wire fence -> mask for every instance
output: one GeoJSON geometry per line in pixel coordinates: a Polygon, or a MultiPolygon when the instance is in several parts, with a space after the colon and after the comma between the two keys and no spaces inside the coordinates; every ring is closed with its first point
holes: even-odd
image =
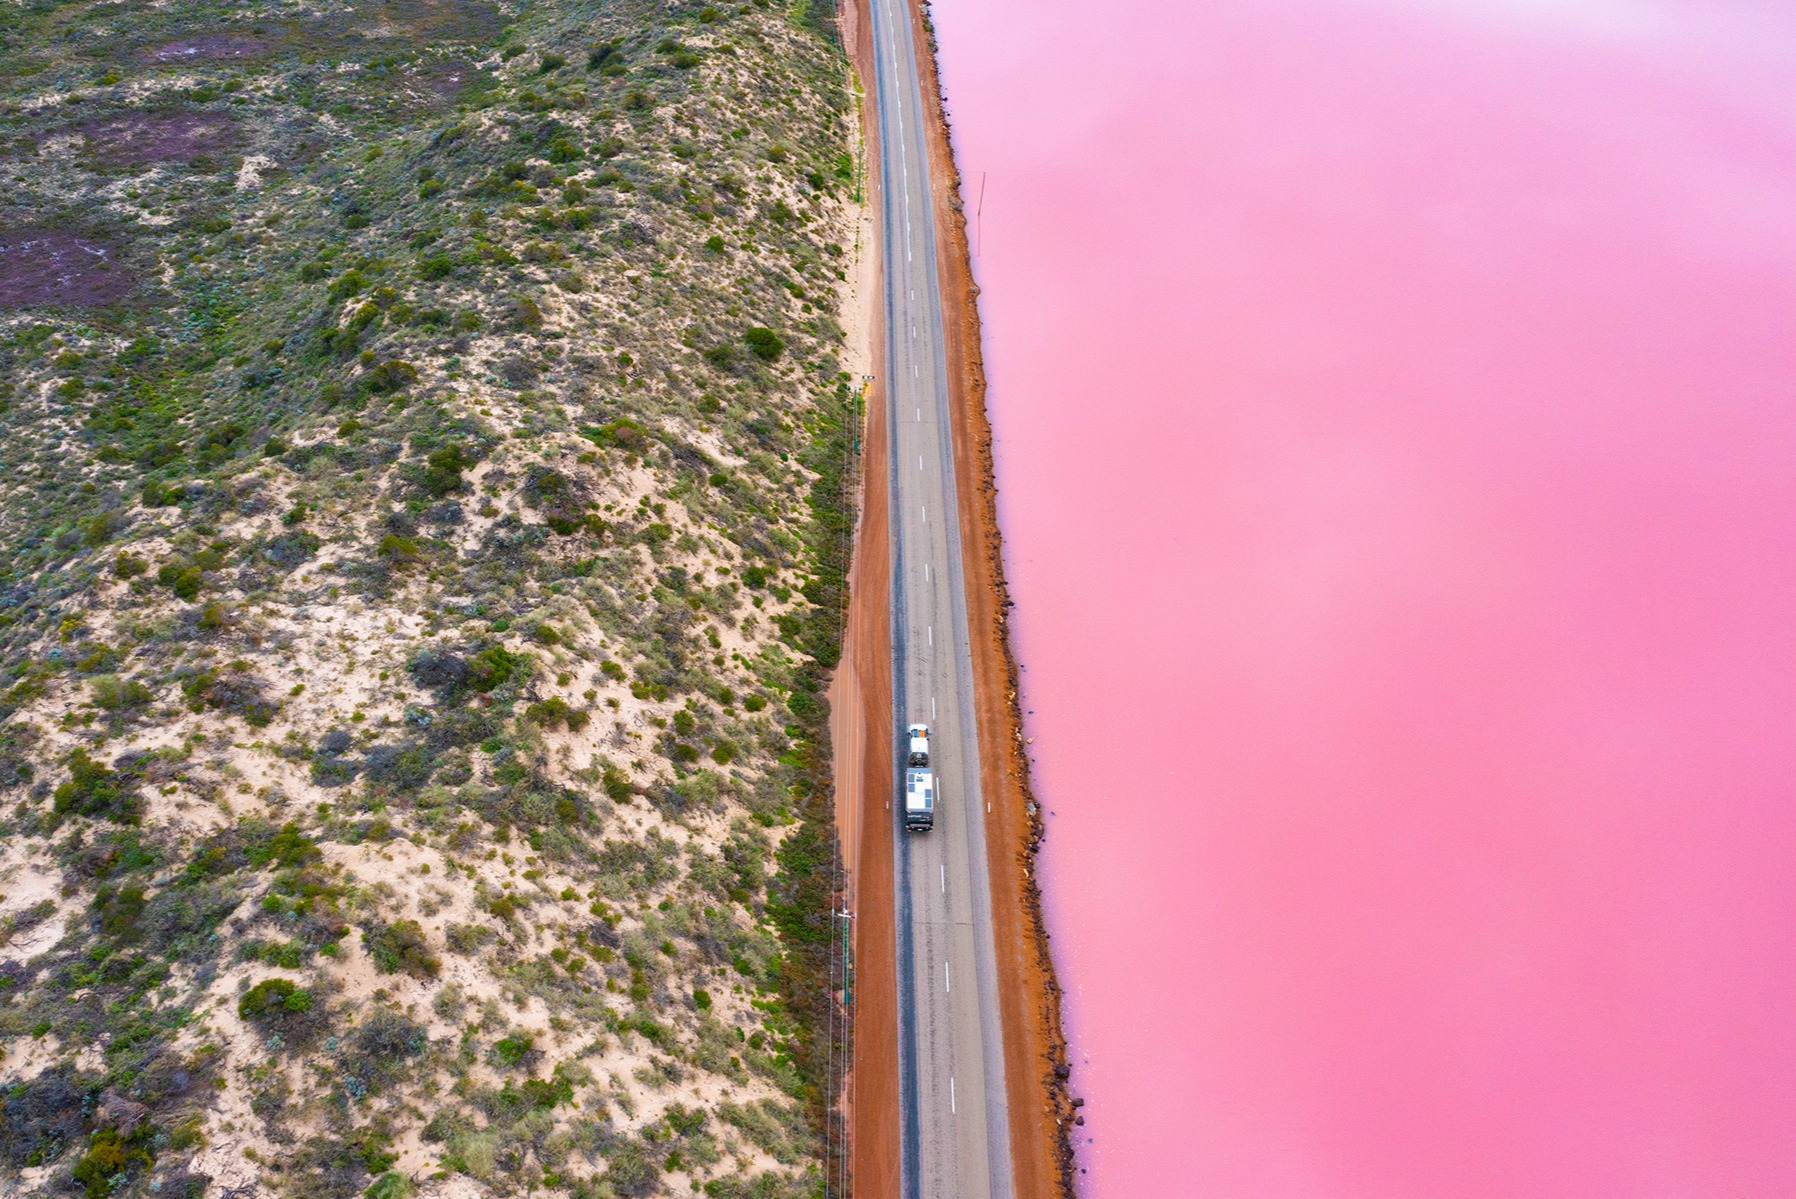
{"type": "MultiPolygon", "coordinates": [[[[839,836],[831,840],[831,949],[829,960],[825,1120],[824,1199],[851,1199],[853,1184],[854,1053],[856,1036],[853,943],[853,913],[849,905],[846,870],[839,836]]],[[[844,397],[846,411],[841,414],[849,433],[843,440],[842,500],[853,518],[843,523],[841,551],[843,564],[850,566],[862,505],[861,451],[870,377],[866,377],[844,397]]],[[[854,101],[855,124],[854,173],[856,205],[863,202],[868,153],[860,122],[862,95],[854,68],[844,53],[845,82],[854,101]]],[[[846,639],[849,628],[850,587],[840,588],[840,626],[846,639]]],[[[842,11],[847,0],[836,0],[833,27],[839,48],[842,11]]],[[[858,219],[856,223],[856,261],[863,251],[858,219]]]]}

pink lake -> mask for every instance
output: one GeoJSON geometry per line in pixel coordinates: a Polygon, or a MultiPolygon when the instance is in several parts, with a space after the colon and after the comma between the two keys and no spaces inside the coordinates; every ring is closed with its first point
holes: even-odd
{"type": "Polygon", "coordinates": [[[1052,812],[1043,872],[1087,1125],[1080,1130],[1084,1193],[1096,1199],[1771,1198],[1796,1195],[1796,10],[1786,3],[1643,0],[1029,0],[938,0],[933,9],[969,211],[975,218],[1008,565],[1041,795],[1052,812]]]}

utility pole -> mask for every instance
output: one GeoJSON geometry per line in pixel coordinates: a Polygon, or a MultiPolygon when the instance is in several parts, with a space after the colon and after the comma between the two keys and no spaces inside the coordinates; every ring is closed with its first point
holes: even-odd
{"type": "Polygon", "coordinates": [[[975,257],[979,256],[982,251],[982,215],[983,201],[987,176],[987,172],[982,171],[981,186],[976,209],[976,224],[975,257]]]}

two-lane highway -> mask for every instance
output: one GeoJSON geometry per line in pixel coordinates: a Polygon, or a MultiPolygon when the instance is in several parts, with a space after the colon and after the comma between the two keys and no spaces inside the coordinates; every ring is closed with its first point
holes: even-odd
{"type": "Polygon", "coordinates": [[[905,833],[901,800],[893,804],[897,827],[896,903],[903,1188],[904,1199],[1012,1199],[1013,1185],[989,886],[969,637],[963,576],[931,177],[923,100],[908,0],[871,0],[883,216],[892,527],[894,712],[891,747],[896,794],[902,798],[900,731],[911,721],[929,724],[938,800],[933,831],[905,833]]]}

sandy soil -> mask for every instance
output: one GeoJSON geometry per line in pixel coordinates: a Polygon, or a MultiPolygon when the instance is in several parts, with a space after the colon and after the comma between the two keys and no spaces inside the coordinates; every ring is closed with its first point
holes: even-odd
{"type": "MultiPolygon", "coordinates": [[[[923,87],[932,119],[930,137],[956,446],[956,463],[983,762],[982,788],[992,803],[987,832],[1016,1187],[1018,1196],[1071,1196],[1073,1161],[1068,1133],[1073,1116],[1059,998],[1032,866],[1044,830],[1029,785],[1016,678],[1004,617],[1010,603],[1004,581],[978,314],[955,164],[929,37],[918,13],[916,33],[923,87]]],[[[896,1199],[898,1192],[896,978],[889,770],[878,748],[891,725],[888,532],[886,512],[884,392],[877,383],[869,399],[864,508],[856,552],[847,646],[836,686],[838,810],[861,815],[844,822],[844,844],[859,916],[856,929],[857,1009],[851,1120],[855,1193],[862,1199],[896,1199]]],[[[857,0],[843,10],[843,37],[870,98],[873,67],[867,0],[857,0]]],[[[870,104],[861,113],[870,161],[877,158],[877,131],[870,104]]],[[[873,323],[870,362],[883,363],[883,332],[873,323]]],[[[869,179],[869,208],[878,215],[877,180],[869,179]]]]}

